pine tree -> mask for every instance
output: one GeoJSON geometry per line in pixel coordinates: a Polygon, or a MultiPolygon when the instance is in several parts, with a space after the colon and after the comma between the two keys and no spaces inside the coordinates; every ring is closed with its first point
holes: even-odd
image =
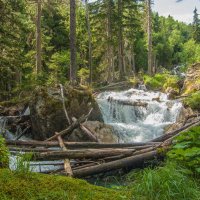
{"type": "Polygon", "coordinates": [[[196,7],[194,11],[193,24],[193,36],[194,40],[198,43],[200,43],[200,22],[199,15],[197,11],[197,9],[196,7]]]}

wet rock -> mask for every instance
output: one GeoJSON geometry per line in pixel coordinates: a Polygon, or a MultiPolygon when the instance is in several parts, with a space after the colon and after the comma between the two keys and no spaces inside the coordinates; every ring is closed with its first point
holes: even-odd
{"type": "MultiPolygon", "coordinates": [[[[55,134],[55,132],[61,131],[67,127],[67,120],[63,108],[62,99],[60,93],[60,88],[58,87],[50,88],[46,88],[42,87],[37,89],[34,91],[32,99],[30,103],[30,109],[32,128],[32,134],[34,139],[43,140],[55,134]]],[[[74,117],[79,118],[83,115],[88,113],[91,108],[93,108],[93,111],[90,116],[88,120],[96,120],[103,121],[101,113],[97,103],[92,96],[92,93],[86,89],[82,88],[76,88],[67,87],[69,88],[64,88],[64,92],[66,108],[70,117],[74,117]]]]}
{"type": "MultiPolygon", "coordinates": [[[[106,143],[117,143],[118,139],[114,132],[113,127],[109,125],[107,125],[101,122],[97,121],[88,121],[82,124],[93,133],[99,141],[99,142],[106,143]]],[[[89,141],[89,138],[79,129],[74,130],[70,137],[67,139],[70,141],[78,141],[80,142],[89,141]]]]}
{"type": "Polygon", "coordinates": [[[191,108],[184,108],[184,106],[181,110],[177,120],[177,122],[172,125],[167,126],[165,129],[165,133],[170,133],[168,132],[174,131],[180,128],[185,125],[185,122],[188,116],[193,115],[194,113],[191,108]]]}

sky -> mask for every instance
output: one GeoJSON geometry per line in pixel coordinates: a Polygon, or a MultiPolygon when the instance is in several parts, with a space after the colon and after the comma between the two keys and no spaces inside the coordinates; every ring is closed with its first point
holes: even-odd
{"type": "Polygon", "coordinates": [[[176,3],[176,0],[154,0],[153,10],[158,12],[160,14],[158,15],[166,16],[170,15],[174,17],[177,20],[182,21],[187,23],[191,23],[193,20],[193,12],[196,6],[198,11],[200,14],[200,0],[184,0],[178,3],[176,3]]]}

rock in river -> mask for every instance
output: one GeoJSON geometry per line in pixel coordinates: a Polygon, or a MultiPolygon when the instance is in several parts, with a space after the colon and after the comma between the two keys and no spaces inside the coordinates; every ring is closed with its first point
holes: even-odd
{"type": "MultiPolygon", "coordinates": [[[[67,120],[63,108],[62,100],[59,87],[49,88],[41,87],[36,89],[33,93],[30,104],[29,103],[31,118],[33,139],[43,140],[55,134],[55,132],[61,131],[67,127],[67,120]]],[[[66,108],[70,117],[74,117],[78,118],[84,114],[87,114],[91,108],[94,108],[88,120],[94,121],[98,120],[99,121],[103,121],[101,113],[97,103],[93,97],[91,92],[87,89],[83,88],[74,88],[68,87],[64,89],[64,93],[66,108]]]]}

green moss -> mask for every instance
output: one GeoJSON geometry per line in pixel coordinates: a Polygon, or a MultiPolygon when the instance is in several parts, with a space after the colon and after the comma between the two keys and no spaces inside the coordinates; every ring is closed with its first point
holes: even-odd
{"type": "Polygon", "coordinates": [[[9,161],[9,152],[6,146],[5,147],[5,142],[4,138],[0,135],[0,169],[1,167],[3,168],[8,167],[9,161]]]}
{"type": "Polygon", "coordinates": [[[185,99],[184,102],[185,105],[190,107],[195,110],[200,110],[200,91],[194,93],[193,94],[185,99]]]}
{"type": "Polygon", "coordinates": [[[4,169],[5,170],[0,170],[0,196],[2,200],[6,200],[10,199],[17,200],[43,200],[47,199],[52,200],[108,200],[119,200],[130,199],[124,195],[124,192],[91,185],[85,181],[71,178],[67,177],[47,175],[32,173],[28,176],[9,171],[4,169]]]}

